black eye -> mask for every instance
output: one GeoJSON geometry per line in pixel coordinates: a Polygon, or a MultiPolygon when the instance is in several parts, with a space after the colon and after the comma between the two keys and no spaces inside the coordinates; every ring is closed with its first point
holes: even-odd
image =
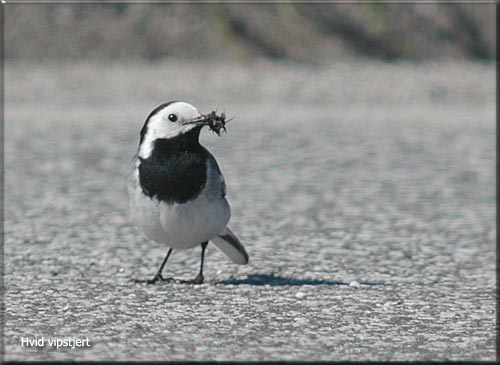
{"type": "Polygon", "coordinates": [[[170,114],[168,117],[168,119],[172,122],[176,122],[178,118],[177,117],[175,114],[170,114]]]}

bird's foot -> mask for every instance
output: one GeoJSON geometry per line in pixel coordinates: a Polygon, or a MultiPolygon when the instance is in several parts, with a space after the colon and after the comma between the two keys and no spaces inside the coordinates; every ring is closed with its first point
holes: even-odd
{"type": "Polygon", "coordinates": [[[198,274],[194,279],[190,280],[181,280],[180,283],[185,284],[202,284],[204,280],[204,278],[202,274],[198,274]]]}
{"type": "Polygon", "coordinates": [[[134,282],[137,283],[141,283],[154,284],[159,281],[170,283],[172,282],[176,282],[176,279],[172,278],[162,278],[164,277],[160,274],[158,273],[151,279],[142,280],[138,279],[134,279],[134,282]]]}

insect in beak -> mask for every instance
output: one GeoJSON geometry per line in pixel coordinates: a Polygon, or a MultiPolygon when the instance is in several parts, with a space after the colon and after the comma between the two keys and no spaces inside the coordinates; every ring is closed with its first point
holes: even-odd
{"type": "Polygon", "coordinates": [[[226,116],[224,112],[218,115],[216,111],[213,111],[205,115],[201,115],[201,116],[183,124],[188,125],[194,124],[198,126],[209,125],[210,129],[220,136],[222,131],[226,132],[226,126],[225,128],[226,123],[233,119],[226,120],[226,116]]]}

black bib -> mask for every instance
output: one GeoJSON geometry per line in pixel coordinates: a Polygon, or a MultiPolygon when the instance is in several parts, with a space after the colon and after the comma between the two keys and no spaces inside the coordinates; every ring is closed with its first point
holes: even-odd
{"type": "Polygon", "coordinates": [[[195,128],[195,129],[183,135],[173,138],[156,140],[151,155],[145,159],[140,158],[139,175],[139,181],[144,194],[152,198],[156,198],[167,203],[184,203],[197,197],[201,192],[205,186],[207,179],[207,161],[209,157],[208,153],[199,143],[199,136],[201,128],[195,128]]]}

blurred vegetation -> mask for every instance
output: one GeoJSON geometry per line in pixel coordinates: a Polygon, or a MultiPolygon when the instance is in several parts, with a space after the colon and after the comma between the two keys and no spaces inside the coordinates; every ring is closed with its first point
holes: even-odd
{"type": "Polygon", "coordinates": [[[387,3],[369,2],[356,4],[296,3],[274,3],[254,4],[232,3],[108,4],[104,3],[96,4],[6,4],[5,9],[5,59],[97,59],[158,60],[166,57],[252,60],[257,57],[316,63],[323,63],[335,58],[366,57],[387,60],[405,59],[412,60],[451,58],[495,59],[495,4],[451,3],[387,3]]]}

